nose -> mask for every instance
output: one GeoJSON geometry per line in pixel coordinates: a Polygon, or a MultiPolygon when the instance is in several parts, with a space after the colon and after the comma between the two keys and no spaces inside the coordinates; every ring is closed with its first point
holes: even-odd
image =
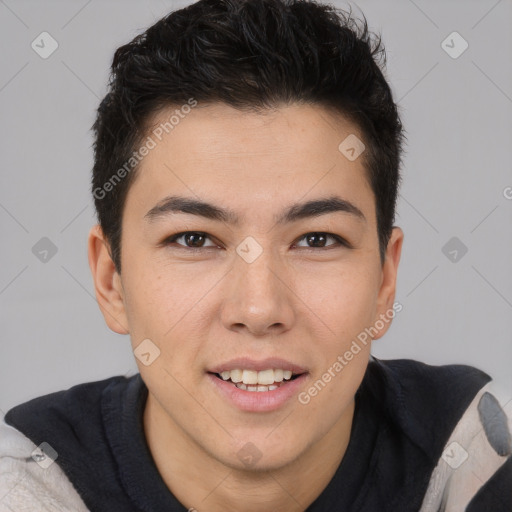
{"type": "Polygon", "coordinates": [[[278,257],[274,257],[271,250],[263,250],[262,254],[254,261],[249,263],[236,255],[232,270],[228,275],[228,287],[226,299],[222,304],[221,319],[223,324],[228,330],[245,331],[255,337],[274,336],[289,330],[293,324],[295,317],[293,305],[294,295],[291,285],[291,279],[278,257]]]}

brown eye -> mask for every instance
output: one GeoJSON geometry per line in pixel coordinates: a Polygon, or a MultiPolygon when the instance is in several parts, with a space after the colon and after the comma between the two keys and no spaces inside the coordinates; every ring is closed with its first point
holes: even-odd
{"type": "Polygon", "coordinates": [[[186,244],[192,246],[192,247],[203,246],[205,238],[204,234],[198,233],[189,233],[191,234],[186,234],[184,235],[184,239],[186,242],[186,244]]]}
{"type": "Polygon", "coordinates": [[[330,233],[318,232],[311,232],[313,233],[308,233],[302,236],[299,240],[305,240],[308,245],[309,246],[305,248],[323,248],[333,246],[338,246],[340,245],[348,247],[348,243],[342,238],[336,235],[330,233]],[[329,238],[335,240],[335,243],[328,244],[326,243],[329,238]]]}
{"type": "Polygon", "coordinates": [[[326,243],[327,237],[322,233],[314,233],[306,235],[306,239],[308,244],[313,244],[314,247],[324,247],[326,243]]]}
{"type": "Polygon", "coordinates": [[[167,245],[174,243],[177,243],[177,245],[186,248],[191,248],[214,247],[215,244],[208,245],[204,245],[204,243],[209,237],[206,233],[200,232],[181,232],[183,233],[178,233],[166,239],[164,243],[167,245]],[[183,239],[184,244],[177,242],[181,239],[183,239]]]}

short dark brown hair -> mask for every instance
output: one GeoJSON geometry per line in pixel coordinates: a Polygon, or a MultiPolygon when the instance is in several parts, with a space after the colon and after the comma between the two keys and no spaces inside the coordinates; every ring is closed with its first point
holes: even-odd
{"type": "Polygon", "coordinates": [[[375,198],[380,253],[382,262],[393,226],[400,175],[399,171],[403,138],[403,129],[391,91],[381,69],[387,59],[380,37],[369,32],[366,19],[358,21],[348,12],[310,0],[201,0],[184,8],[172,12],[116,51],[113,60],[108,92],[99,107],[93,129],[95,138],[92,189],[99,223],[109,243],[116,270],[121,271],[120,247],[123,209],[127,193],[137,169],[134,152],[147,135],[147,122],[159,111],[169,106],[187,104],[191,98],[198,102],[222,102],[241,110],[258,111],[296,102],[323,105],[345,116],[360,128],[365,145],[364,162],[375,198]]]}

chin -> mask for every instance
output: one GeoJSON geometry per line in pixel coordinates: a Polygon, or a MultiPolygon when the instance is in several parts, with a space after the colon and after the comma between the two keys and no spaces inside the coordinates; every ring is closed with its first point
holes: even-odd
{"type": "Polygon", "coordinates": [[[294,463],[302,453],[302,447],[297,443],[293,443],[289,436],[286,443],[279,439],[271,440],[269,436],[269,430],[259,436],[255,436],[247,435],[243,437],[238,437],[232,450],[227,453],[219,454],[215,458],[227,466],[238,471],[247,471],[253,473],[273,471],[283,468],[290,464],[294,463]]]}

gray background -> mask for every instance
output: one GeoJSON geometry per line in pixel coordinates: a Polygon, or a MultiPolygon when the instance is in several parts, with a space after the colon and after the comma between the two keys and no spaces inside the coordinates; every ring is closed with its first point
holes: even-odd
{"type": "MultiPolygon", "coordinates": [[[[388,53],[388,76],[401,110],[408,137],[397,221],[406,234],[396,297],[404,306],[387,335],[373,345],[377,358],[409,357],[433,364],[468,363],[487,371],[512,391],[512,230],[512,188],[512,84],[512,1],[366,0],[351,5],[364,11],[372,30],[381,31],[388,53]],[[455,30],[470,44],[467,50],[455,60],[446,53],[440,44],[455,30]],[[455,245],[444,251],[459,250],[455,263],[441,250],[454,235],[469,249],[464,256],[455,245]]],[[[166,13],[189,3],[168,1],[28,1],[0,0],[0,36],[2,44],[0,80],[1,135],[0,214],[1,238],[0,299],[1,344],[0,367],[0,413],[28,399],[80,383],[137,371],[129,339],[108,331],[95,300],[86,251],[87,233],[95,220],[89,188],[92,154],[90,129],[99,100],[104,96],[113,51],[166,13]],[[43,60],[30,46],[43,31],[50,33],[60,46],[49,58],[43,60]],[[43,237],[49,238],[58,250],[43,263],[31,249],[43,237]]],[[[447,39],[455,51],[461,43],[447,39]]]]}

